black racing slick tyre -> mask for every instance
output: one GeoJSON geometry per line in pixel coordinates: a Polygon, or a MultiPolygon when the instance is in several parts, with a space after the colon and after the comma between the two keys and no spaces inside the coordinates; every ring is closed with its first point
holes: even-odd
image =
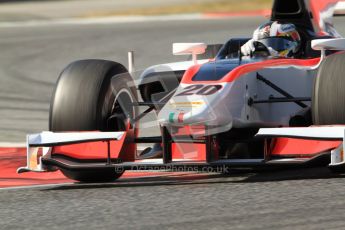
{"type": "Polygon", "coordinates": [[[314,89],[312,101],[312,109],[313,125],[320,125],[345,124],[345,57],[345,53],[338,54],[334,54],[327,57],[322,63],[319,69],[314,85],[314,89]]]}
{"type": "MultiPolygon", "coordinates": [[[[137,101],[137,95],[133,80],[125,67],[119,63],[103,60],[81,60],[72,63],[65,68],[58,79],[51,101],[49,121],[49,129],[54,132],[71,131],[125,131],[129,129],[135,129],[135,125],[131,122],[136,115],[137,110],[132,104],[137,101]]],[[[103,169],[90,169],[78,171],[72,171],[65,169],[61,169],[64,175],[71,179],[83,182],[106,182],[113,181],[123,174],[118,172],[113,169],[105,168],[103,169]]]]}

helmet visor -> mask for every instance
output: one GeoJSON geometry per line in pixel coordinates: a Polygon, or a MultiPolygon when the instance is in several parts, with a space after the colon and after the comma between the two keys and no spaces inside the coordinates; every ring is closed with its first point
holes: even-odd
{"type": "Polygon", "coordinates": [[[297,47],[296,43],[288,38],[280,37],[268,37],[270,38],[266,38],[258,40],[258,42],[259,42],[268,48],[269,47],[280,53],[281,52],[289,50],[294,50],[293,48],[297,47]]]}

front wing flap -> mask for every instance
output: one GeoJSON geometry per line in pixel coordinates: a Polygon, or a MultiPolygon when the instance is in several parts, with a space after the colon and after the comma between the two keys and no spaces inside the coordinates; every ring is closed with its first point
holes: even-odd
{"type": "Polygon", "coordinates": [[[46,169],[42,163],[42,158],[50,156],[52,147],[80,143],[94,142],[105,141],[120,140],[126,132],[62,132],[58,133],[50,132],[43,132],[41,133],[27,135],[27,166],[18,168],[17,172],[20,173],[32,171],[35,172],[44,172],[48,170],[46,169]]]}
{"type": "Polygon", "coordinates": [[[272,128],[260,129],[256,136],[263,138],[277,138],[282,137],[299,139],[322,140],[334,140],[341,141],[341,144],[335,149],[331,150],[331,162],[329,165],[330,167],[334,166],[345,165],[344,145],[345,137],[345,126],[313,126],[315,127],[301,128],[272,128]]]}

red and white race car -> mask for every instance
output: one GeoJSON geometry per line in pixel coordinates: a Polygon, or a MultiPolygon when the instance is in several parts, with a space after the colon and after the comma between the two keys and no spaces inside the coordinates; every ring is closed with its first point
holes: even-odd
{"type": "Polygon", "coordinates": [[[50,131],[27,136],[27,166],[17,169],[19,173],[31,171],[40,172],[60,170],[69,178],[80,181],[111,181],[121,176],[124,170],[189,170],[241,168],[251,167],[324,165],[336,172],[345,171],[345,163],[343,147],[345,130],[345,92],[342,87],[345,83],[345,49],[345,39],[341,38],[333,26],[332,19],[338,0],[275,0],[272,11],[271,20],[295,25],[302,38],[302,50],[299,58],[283,58],[275,59],[252,55],[246,58],[241,55],[240,48],[250,38],[231,39],[220,47],[216,45],[208,46],[202,43],[184,43],[174,44],[173,52],[178,55],[187,54],[192,56],[192,61],[156,65],[146,69],[136,81],[131,66],[128,71],[122,64],[104,60],[82,60],[71,63],[60,75],[52,98],[49,123],[50,131]],[[142,124],[143,117],[155,113],[161,136],[146,136],[148,122],[142,124]],[[138,151],[138,144],[152,144],[143,151],[138,151]],[[202,60],[196,60],[203,54],[202,60]],[[214,50],[219,51],[213,56],[214,50]]]}

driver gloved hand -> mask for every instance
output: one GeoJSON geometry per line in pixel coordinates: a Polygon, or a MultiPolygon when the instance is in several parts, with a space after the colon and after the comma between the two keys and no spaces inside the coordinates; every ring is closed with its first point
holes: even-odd
{"type": "Polygon", "coordinates": [[[261,33],[259,29],[258,29],[253,32],[252,40],[251,38],[248,42],[246,42],[241,48],[241,53],[245,56],[250,56],[255,50],[254,42],[260,39],[265,37],[265,35],[261,33]]]}
{"type": "Polygon", "coordinates": [[[255,51],[254,41],[255,41],[254,39],[250,39],[249,41],[244,44],[241,48],[241,53],[245,56],[250,56],[251,53],[255,51]]]}
{"type": "Polygon", "coordinates": [[[268,47],[268,50],[270,54],[270,56],[275,57],[279,57],[279,52],[278,52],[272,48],[270,47],[268,47]]]}

